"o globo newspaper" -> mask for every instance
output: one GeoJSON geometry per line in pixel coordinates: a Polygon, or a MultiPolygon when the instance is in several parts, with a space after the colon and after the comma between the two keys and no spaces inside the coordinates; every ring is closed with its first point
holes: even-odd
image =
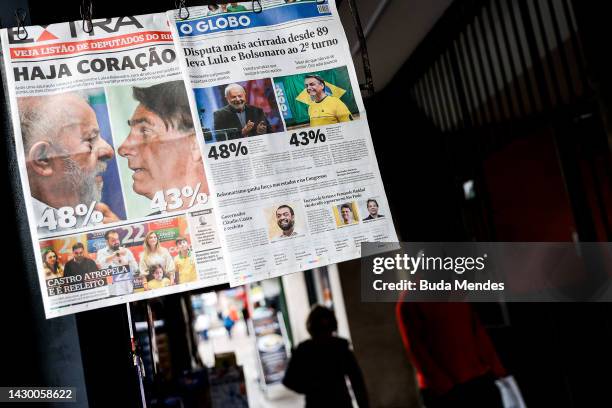
{"type": "Polygon", "coordinates": [[[26,27],[27,36],[15,28],[1,30],[3,72],[10,108],[20,175],[47,318],[228,282],[233,286],[360,257],[360,242],[397,241],[373,146],[349,48],[333,2],[269,0],[252,10],[252,1],[219,6],[189,7],[189,19],[179,19],[177,10],[157,14],[94,20],[91,30],[85,30],[82,21],[26,27]]]}

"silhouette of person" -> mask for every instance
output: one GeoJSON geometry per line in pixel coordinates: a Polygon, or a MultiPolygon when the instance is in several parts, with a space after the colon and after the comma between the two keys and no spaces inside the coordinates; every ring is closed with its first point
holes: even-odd
{"type": "Polygon", "coordinates": [[[312,338],[299,344],[293,353],[285,373],[283,384],[287,387],[301,394],[305,394],[306,400],[306,408],[352,408],[352,401],[346,385],[345,376],[349,377],[359,408],[369,407],[366,389],[361,371],[347,340],[333,335],[337,330],[337,321],[332,310],[317,304],[311,311],[307,320],[307,329],[312,338]]]}

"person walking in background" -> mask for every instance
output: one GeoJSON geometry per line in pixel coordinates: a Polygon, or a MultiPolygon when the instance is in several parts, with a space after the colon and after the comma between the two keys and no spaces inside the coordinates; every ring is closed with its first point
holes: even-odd
{"type": "Polygon", "coordinates": [[[248,336],[250,335],[249,322],[250,315],[248,297],[248,288],[244,285],[242,292],[239,293],[236,298],[240,303],[239,304],[242,317],[243,318],[246,331],[246,335],[248,336]]]}
{"type": "Polygon", "coordinates": [[[233,319],[231,318],[229,313],[223,317],[223,324],[227,332],[229,338],[231,339],[232,337],[232,331],[235,323],[233,319]]]}
{"type": "Polygon", "coordinates": [[[359,407],[363,408],[369,406],[366,388],[360,368],[347,340],[333,335],[337,330],[337,321],[333,312],[329,309],[320,305],[316,305],[309,314],[306,325],[311,338],[299,344],[293,352],[284,376],[283,384],[288,388],[305,395],[306,399],[306,408],[353,408],[352,401],[346,385],[346,377],[348,376],[359,407]]]}
{"type": "Polygon", "coordinates": [[[209,335],[208,337],[208,332],[210,328],[210,318],[205,311],[204,313],[198,315],[194,327],[199,336],[202,341],[208,341],[209,335]]]}
{"type": "Polygon", "coordinates": [[[243,306],[242,313],[242,319],[243,317],[246,333],[247,336],[250,336],[250,332],[249,325],[250,314],[248,304],[244,304],[243,306]]]}

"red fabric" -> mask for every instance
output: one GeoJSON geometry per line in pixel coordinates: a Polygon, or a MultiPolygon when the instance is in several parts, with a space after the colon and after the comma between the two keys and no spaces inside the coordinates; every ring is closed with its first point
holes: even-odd
{"type": "Polygon", "coordinates": [[[469,303],[431,303],[403,302],[404,293],[396,306],[396,315],[400,332],[406,349],[417,370],[417,375],[420,387],[428,389],[438,395],[446,394],[455,386],[490,372],[497,377],[506,377],[506,372],[488,335],[469,303]]]}

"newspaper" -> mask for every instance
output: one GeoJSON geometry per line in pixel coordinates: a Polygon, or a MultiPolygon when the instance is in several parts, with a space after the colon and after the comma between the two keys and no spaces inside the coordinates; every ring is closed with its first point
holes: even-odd
{"type": "Polygon", "coordinates": [[[192,7],[168,12],[169,19],[176,21],[172,28],[185,80],[193,89],[192,102],[202,124],[198,132],[205,142],[205,164],[210,183],[211,198],[217,211],[229,282],[233,286],[360,257],[360,242],[396,242],[397,238],[372,143],[366,115],[348,45],[334,2],[309,0],[291,2],[282,0],[264,0],[260,2],[241,2],[218,6],[192,7]]]}
{"type": "Polygon", "coordinates": [[[82,21],[1,30],[3,80],[8,94],[20,175],[46,316],[51,317],[228,282],[233,286],[360,257],[361,242],[397,242],[348,45],[334,2],[267,0],[196,7],[157,14],[82,21]]]}
{"type": "Polygon", "coordinates": [[[190,108],[188,89],[184,83],[166,13],[155,14],[94,20],[91,26],[81,21],[0,31],[3,54],[3,74],[9,100],[20,174],[34,248],[37,253],[39,278],[47,318],[225,282],[226,278],[217,221],[203,165],[203,144],[193,128],[199,120],[190,108]]]}

